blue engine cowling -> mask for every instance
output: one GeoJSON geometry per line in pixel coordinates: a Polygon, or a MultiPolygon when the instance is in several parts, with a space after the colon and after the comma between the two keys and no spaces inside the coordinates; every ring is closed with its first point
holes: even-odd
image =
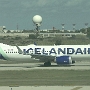
{"type": "Polygon", "coordinates": [[[73,62],[70,56],[59,56],[55,57],[55,60],[54,61],[58,64],[72,64],[76,62],[74,60],[73,62]]]}

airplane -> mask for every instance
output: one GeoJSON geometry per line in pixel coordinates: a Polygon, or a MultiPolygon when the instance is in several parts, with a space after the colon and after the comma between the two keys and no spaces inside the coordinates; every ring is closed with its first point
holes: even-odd
{"type": "Polygon", "coordinates": [[[51,45],[47,46],[43,45],[36,45],[32,44],[34,45],[21,46],[15,45],[17,46],[13,46],[0,43],[0,57],[1,59],[12,60],[30,60],[32,58],[41,59],[39,60],[44,62],[44,66],[51,66],[51,62],[54,62],[58,64],[59,65],[69,65],[75,63],[75,61],[80,60],[90,60],[90,45],[51,45]]]}

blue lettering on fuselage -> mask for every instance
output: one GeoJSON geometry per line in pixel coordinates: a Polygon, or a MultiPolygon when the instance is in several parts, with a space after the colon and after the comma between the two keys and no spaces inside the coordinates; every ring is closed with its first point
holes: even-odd
{"type": "Polygon", "coordinates": [[[83,54],[86,54],[87,53],[87,49],[85,48],[84,47],[83,54]]]}
{"type": "Polygon", "coordinates": [[[42,54],[44,55],[48,55],[48,53],[45,49],[44,47],[42,50],[42,54]]]}
{"type": "Polygon", "coordinates": [[[40,50],[42,49],[40,48],[35,48],[35,54],[41,54],[40,50]]]}
{"type": "Polygon", "coordinates": [[[67,55],[76,54],[90,54],[90,48],[75,48],[77,49],[73,48],[50,48],[46,51],[47,48],[31,48],[27,49],[23,49],[23,53],[26,54],[30,54],[30,50],[33,54],[42,54],[47,55],[56,54],[54,55],[58,54],[57,55],[63,54],[67,55]]]}
{"type": "Polygon", "coordinates": [[[73,54],[75,52],[74,48],[67,48],[67,54],[73,54]]]}
{"type": "Polygon", "coordinates": [[[90,54],[90,48],[88,48],[88,54],[90,54]]]}
{"type": "Polygon", "coordinates": [[[52,49],[48,52],[50,52],[49,55],[53,53],[56,54],[57,54],[55,48],[50,48],[52,49]]]}
{"type": "Polygon", "coordinates": [[[77,48],[76,52],[74,53],[77,54],[83,54],[82,50],[80,49],[82,48],[77,48]]]}
{"type": "Polygon", "coordinates": [[[58,48],[58,54],[63,53],[61,54],[66,54],[66,48],[62,49],[63,48],[58,48]]]}
{"type": "Polygon", "coordinates": [[[34,50],[31,48],[27,49],[29,50],[23,49],[23,54],[29,54],[31,50],[32,51],[34,50]]]}

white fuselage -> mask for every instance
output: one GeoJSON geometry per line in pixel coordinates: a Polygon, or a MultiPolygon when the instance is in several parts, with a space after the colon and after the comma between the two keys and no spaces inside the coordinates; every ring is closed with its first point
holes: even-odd
{"type": "Polygon", "coordinates": [[[12,46],[4,44],[0,44],[0,53],[3,57],[4,58],[8,60],[30,60],[31,58],[31,54],[40,55],[44,55],[49,56],[47,55],[52,56],[62,56],[66,55],[67,56],[71,56],[72,58],[76,58],[80,59],[82,58],[86,59],[84,58],[89,58],[90,60],[90,45],[61,45],[47,46],[32,45],[24,46],[19,46],[19,47],[23,52],[23,54],[19,54],[18,51],[17,47],[16,46],[12,46]]]}

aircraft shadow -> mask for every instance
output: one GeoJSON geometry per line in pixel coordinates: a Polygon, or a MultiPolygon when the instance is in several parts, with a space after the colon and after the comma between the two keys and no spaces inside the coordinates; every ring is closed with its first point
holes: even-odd
{"type": "Polygon", "coordinates": [[[57,65],[45,66],[40,64],[40,65],[36,67],[67,67],[76,66],[74,65],[57,65]]]}

